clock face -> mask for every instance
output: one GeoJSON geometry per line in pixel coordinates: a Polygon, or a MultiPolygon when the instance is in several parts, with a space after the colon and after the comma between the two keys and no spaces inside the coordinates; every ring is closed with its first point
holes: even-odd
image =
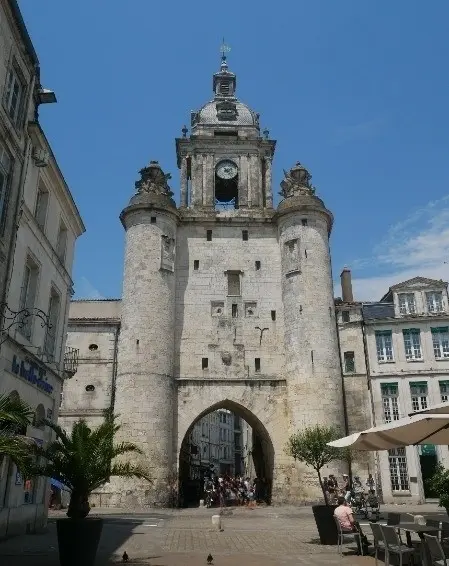
{"type": "Polygon", "coordinates": [[[217,166],[216,172],[219,178],[229,180],[227,179],[232,179],[237,175],[238,169],[235,163],[229,160],[225,160],[220,162],[217,166]]]}

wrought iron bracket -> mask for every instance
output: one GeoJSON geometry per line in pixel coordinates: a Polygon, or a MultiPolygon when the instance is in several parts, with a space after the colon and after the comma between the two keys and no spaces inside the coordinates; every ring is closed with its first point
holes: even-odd
{"type": "Polygon", "coordinates": [[[50,330],[52,327],[47,313],[37,308],[26,308],[18,311],[14,311],[9,307],[7,303],[3,302],[0,305],[0,346],[7,340],[11,330],[16,328],[23,331],[30,323],[33,318],[36,318],[40,320],[41,327],[50,330]]]}

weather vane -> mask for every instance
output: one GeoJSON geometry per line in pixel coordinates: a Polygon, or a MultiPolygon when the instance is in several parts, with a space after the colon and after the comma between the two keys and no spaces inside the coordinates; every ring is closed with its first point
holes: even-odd
{"type": "Polygon", "coordinates": [[[226,44],[225,45],[225,40],[223,36],[221,47],[220,45],[220,51],[222,55],[221,60],[222,58],[222,62],[225,62],[226,60],[226,53],[230,52],[231,48],[226,44]]]}

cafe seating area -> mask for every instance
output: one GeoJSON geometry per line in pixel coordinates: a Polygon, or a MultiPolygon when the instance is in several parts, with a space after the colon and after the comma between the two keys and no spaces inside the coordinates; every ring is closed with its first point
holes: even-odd
{"type": "MultiPolygon", "coordinates": [[[[441,521],[432,517],[426,517],[422,515],[414,515],[407,513],[388,513],[385,518],[375,522],[362,523],[361,528],[370,541],[369,555],[374,557],[375,565],[396,566],[410,565],[417,566],[449,566],[449,521],[441,521]]],[[[343,547],[356,545],[363,551],[359,533],[343,533],[339,531],[338,550],[343,557],[343,547]]]]}

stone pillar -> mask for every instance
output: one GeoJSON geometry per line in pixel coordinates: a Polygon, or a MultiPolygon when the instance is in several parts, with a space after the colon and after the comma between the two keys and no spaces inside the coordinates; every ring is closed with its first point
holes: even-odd
{"type": "Polygon", "coordinates": [[[273,206],[272,181],[272,157],[265,157],[265,196],[266,208],[272,208],[273,206]]]}
{"type": "Polygon", "coordinates": [[[203,156],[203,206],[214,207],[214,169],[213,162],[214,158],[213,154],[208,154],[203,156]]]}
{"type": "Polygon", "coordinates": [[[261,197],[260,174],[260,160],[258,154],[251,154],[248,161],[249,169],[249,189],[251,196],[251,207],[259,207],[261,204],[261,197]]]}
{"type": "Polygon", "coordinates": [[[183,156],[181,160],[180,186],[180,207],[188,207],[187,180],[187,157],[183,156]]]}
{"type": "Polygon", "coordinates": [[[202,155],[193,155],[192,158],[192,165],[191,188],[191,200],[190,207],[197,207],[202,206],[203,202],[203,170],[202,155]]]}
{"type": "Polygon", "coordinates": [[[147,506],[169,506],[170,482],[173,469],[173,413],[175,405],[175,397],[173,377],[174,356],[175,302],[175,257],[177,226],[177,214],[175,209],[139,204],[127,207],[120,216],[126,231],[123,289],[121,312],[121,327],[118,350],[116,392],[116,412],[120,417],[121,428],[117,440],[134,442],[142,451],[142,455],[127,454],[126,459],[146,466],[154,483],[149,483],[143,480],[114,478],[111,483],[116,499],[113,504],[124,507],[147,506]]]}
{"type": "Polygon", "coordinates": [[[239,207],[247,207],[248,205],[248,160],[246,156],[240,156],[239,161],[240,164],[239,169],[239,176],[238,195],[239,207]]]}

